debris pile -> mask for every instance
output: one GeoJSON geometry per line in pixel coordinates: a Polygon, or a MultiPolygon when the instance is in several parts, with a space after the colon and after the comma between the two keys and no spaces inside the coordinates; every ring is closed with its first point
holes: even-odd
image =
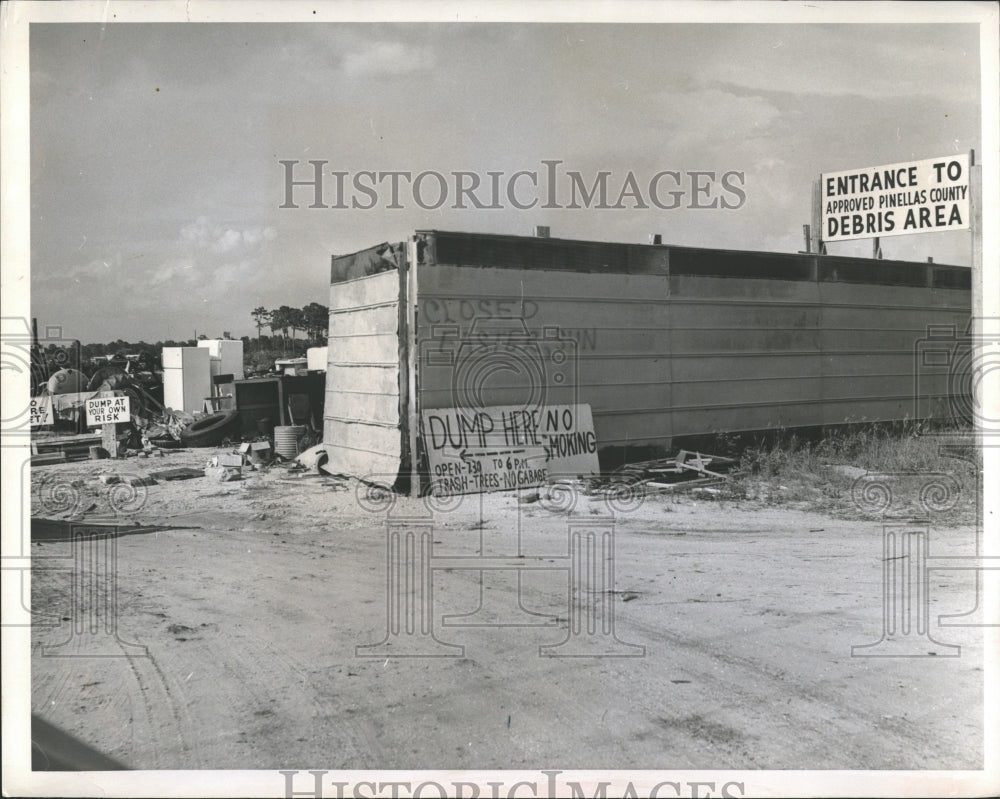
{"type": "Polygon", "coordinates": [[[634,488],[641,486],[645,493],[667,493],[719,485],[729,480],[729,473],[738,465],[735,459],[722,456],[687,451],[682,449],[674,457],[627,464],[613,471],[608,482],[614,485],[624,483],[634,488]]]}
{"type": "Polygon", "coordinates": [[[141,442],[144,448],[152,447],[173,448],[181,445],[181,431],[193,422],[194,418],[189,414],[164,407],[161,412],[145,416],[133,414],[133,423],[141,434],[141,442]]]}

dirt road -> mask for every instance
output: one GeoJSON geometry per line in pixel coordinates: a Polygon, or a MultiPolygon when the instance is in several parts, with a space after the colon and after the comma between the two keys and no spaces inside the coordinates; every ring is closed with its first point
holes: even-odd
{"type": "MultiPolygon", "coordinates": [[[[122,534],[95,552],[111,554],[115,567],[103,575],[100,558],[74,561],[72,550],[37,521],[34,541],[32,703],[33,713],[125,764],[137,769],[520,768],[979,769],[983,761],[982,648],[976,628],[938,627],[938,615],[968,611],[974,604],[973,574],[960,571],[930,572],[931,636],[961,648],[960,656],[928,643],[935,656],[907,658],[852,657],[852,646],[878,641],[882,630],[882,528],[879,520],[857,521],[741,503],[650,497],[637,509],[613,514],[602,497],[577,495],[571,509],[502,493],[428,511],[424,501],[397,497],[393,507],[360,508],[354,483],[326,477],[291,478],[280,469],[228,484],[204,478],[153,485],[132,497],[128,520],[147,527],[122,534]],[[418,645],[462,657],[397,657],[358,647],[383,641],[390,623],[386,519],[418,534],[398,539],[419,562],[421,531],[427,531],[434,561],[430,630],[418,645]],[[580,602],[613,602],[616,642],[602,631],[610,609],[602,604],[591,641],[630,657],[551,657],[539,652],[568,638],[574,618],[570,604],[571,530],[596,530],[596,540],[614,528],[614,581],[591,582],[580,602]],[[84,589],[116,588],[117,604],[96,632],[72,628],[85,600],[71,597],[73,573],[84,589]],[[548,568],[478,571],[458,559],[481,554],[548,568]],[[454,618],[477,608],[482,580],[483,610],[476,618],[454,618]]],[[[34,514],[51,519],[92,518],[110,488],[94,481],[102,465],[86,462],[34,470],[34,514]],[[77,484],[56,508],[52,487],[77,484]]],[[[972,528],[930,529],[933,554],[972,554],[972,528]]],[[[171,454],[156,465],[203,465],[205,452],[171,454]]],[[[578,549],[578,575],[597,562],[578,549]]],[[[116,467],[121,474],[145,472],[132,461],[116,467]]],[[[404,634],[390,645],[404,648],[418,639],[404,634]]]]}

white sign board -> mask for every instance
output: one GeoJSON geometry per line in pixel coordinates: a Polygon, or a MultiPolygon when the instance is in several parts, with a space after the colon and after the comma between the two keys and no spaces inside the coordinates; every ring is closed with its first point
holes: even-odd
{"type": "Polygon", "coordinates": [[[821,180],[822,239],[826,242],[854,239],[894,236],[915,233],[968,229],[970,217],[969,176],[968,154],[959,155],[823,174],[821,180]]]}
{"type": "Polygon", "coordinates": [[[93,426],[112,423],[130,422],[130,400],[126,395],[119,397],[99,397],[88,399],[86,403],[87,426],[93,426]]]}
{"type": "Polygon", "coordinates": [[[29,412],[30,410],[30,426],[49,425],[54,424],[54,415],[51,395],[45,395],[31,398],[29,412]]]}
{"type": "Polygon", "coordinates": [[[590,405],[552,405],[530,410],[513,406],[501,406],[477,409],[432,409],[422,411],[422,435],[429,462],[431,485],[442,495],[474,493],[539,486],[550,478],[598,474],[597,446],[590,405]]]}

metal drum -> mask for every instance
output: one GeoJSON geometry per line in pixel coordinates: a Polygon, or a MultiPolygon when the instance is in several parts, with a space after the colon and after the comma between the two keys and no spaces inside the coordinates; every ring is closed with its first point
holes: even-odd
{"type": "Polygon", "coordinates": [[[298,454],[299,450],[298,445],[299,441],[305,433],[306,429],[304,425],[292,425],[288,426],[276,426],[274,429],[274,449],[277,454],[287,459],[294,459],[298,454]]]}

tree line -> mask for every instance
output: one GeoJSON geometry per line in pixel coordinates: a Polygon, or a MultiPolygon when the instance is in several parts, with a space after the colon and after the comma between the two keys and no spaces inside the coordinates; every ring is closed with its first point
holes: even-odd
{"type": "Polygon", "coordinates": [[[270,310],[258,305],[251,313],[258,332],[258,349],[262,346],[261,330],[266,327],[271,330],[273,344],[274,334],[280,333],[283,349],[287,348],[289,338],[288,334],[291,330],[291,341],[295,341],[297,332],[305,332],[307,340],[316,342],[320,346],[326,343],[329,314],[328,307],[316,302],[312,302],[301,308],[296,308],[285,305],[270,310]]]}
{"type": "MultiPolygon", "coordinates": [[[[322,346],[326,344],[328,321],[328,307],[314,301],[299,309],[284,305],[270,311],[262,306],[250,312],[258,331],[256,350],[281,351],[286,354],[290,348],[294,355],[304,351],[303,346],[322,346]],[[262,328],[269,328],[271,336],[261,335],[262,328]],[[298,337],[299,333],[305,333],[305,340],[298,337]]],[[[38,353],[43,360],[61,366],[80,368],[85,362],[128,353],[152,355],[157,362],[164,347],[196,347],[199,339],[207,339],[207,335],[199,335],[195,338],[183,340],[164,340],[153,343],[142,341],[132,342],[120,339],[104,343],[97,342],[85,344],[76,341],[59,344],[42,341],[38,353]]],[[[253,339],[245,335],[240,337],[244,344],[244,352],[248,356],[253,339]]]]}

